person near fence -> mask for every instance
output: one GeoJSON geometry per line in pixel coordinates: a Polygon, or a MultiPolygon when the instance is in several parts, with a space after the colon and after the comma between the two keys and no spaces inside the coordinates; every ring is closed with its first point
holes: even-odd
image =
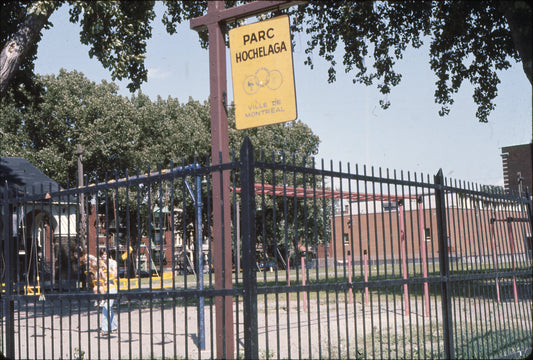
{"type": "Polygon", "coordinates": [[[78,256],[79,253],[79,264],[80,268],[84,270],[88,285],[95,294],[99,292],[100,285],[104,285],[103,283],[103,279],[105,263],[99,260],[93,255],[87,253],[85,249],[80,248],[76,254],[73,255],[78,256]],[[101,284],[97,285],[100,280],[101,284]]]}
{"type": "MultiPolygon", "coordinates": [[[[103,265],[102,280],[98,278],[98,292],[102,294],[116,294],[117,292],[116,280],[118,275],[117,262],[112,258],[108,256],[106,249],[101,249],[99,255],[99,260],[103,265]]],[[[114,300],[112,297],[101,301],[100,305],[102,310],[100,329],[101,335],[106,335],[118,329],[118,323],[113,308],[114,300]]]]}

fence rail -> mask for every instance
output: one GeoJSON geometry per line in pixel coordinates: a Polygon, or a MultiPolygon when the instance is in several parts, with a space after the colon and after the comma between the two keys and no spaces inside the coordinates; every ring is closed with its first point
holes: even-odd
{"type": "MultiPolygon", "coordinates": [[[[497,193],[485,187],[445,179],[441,173],[431,176],[354,166],[336,169],[295,156],[256,154],[247,139],[238,158],[224,165],[184,165],[129,175],[59,191],[45,188],[33,193],[6,185],[1,196],[1,289],[0,351],[9,358],[216,358],[217,336],[235,349],[234,357],[275,359],[286,358],[524,358],[531,354],[533,290],[532,225],[532,201],[530,195],[497,193]],[[222,289],[216,288],[213,261],[213,210],[212,185],[224,172],[230,172],[231,214],[224,214],[224,225],[231,227],[232,262],[232,285],[222,289]],[[96,256],[102,247],[117,261],[119,279],[103,293],[91,290],[90,268],[80,260],[84,251],[96,256]],[[233,298],[233,315],[222,326],[233,328],[234,339],[217,323],[217,302],[229,298],[233,298]],[[116,330],[104,334],[98,331],[115,317],[116,330]]],[[[96,265],[107,270],[112,262],[105,261],[96,265]]]]}

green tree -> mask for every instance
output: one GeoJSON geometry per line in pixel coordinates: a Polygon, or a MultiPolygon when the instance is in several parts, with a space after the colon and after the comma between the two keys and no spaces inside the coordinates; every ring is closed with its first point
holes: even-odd
{"type": "MultiPolygon", "coordinates": [[[[153,102],[142,92],[129,98],[117,94],[117,85],[103,81],[100,85],[90,81],[81,72],[61,70],[58,75],[38,76],[36,83],[43,89],[42,101],[21,108],[14,102],[12,92],[0,101],[3,110],[0,114],[0,152],[4,156],[21,156],[27,159],[65,187],[74,186],[77,169],[76,147],[82,145],[84,169],[90,183],[123,178],[127,173],[132,176],[193,163],[196,158],[203,165],[210,150],[210,104],[189,99],[185,104],[170,97],[165,100],[159,98],[153,102]]],[[[113,221],[117,216],[123,223],[127,219],[132,237],[140,231],[146,236],[149,229],[148,212],[156,207],[183,208],[182,220],[175,228],[180,231],[194,218],[194,205],[182,180],[176,180],[173,185],[154,183],[150,186],[130,187],[128,195],[125,189],[101,191],[98,195],[99,213],[108,215],[108,220],[113,221]],[[140,225],[135,210],[140,210],[140,225]]],[[[320,140],[304,123],[296,121],[242,131],[231,130],[230,146],[238,151],[245,137],[249,135],[256,149],[265,149],[264,153],[257,152],[257,160],[299,163],[317,153],[320,140]]],[[[274,237],[272,231],[282,231],[274,224],[273,207],[288,221],[290,234],[299,234],[290,237],[289,244],[295,244],[306,235],[303,224],[307,221],[301,215],[311,213],[297,210],[305,207],[302,202],[290,202],[290,211],[284,212],[284,202],[280,198],[275,205],[270,197],[265,203],[258,194],[257,200],[266,209],[270,207],[265,225],[269,229],[268,240],[272,249],[272,239],[277,239],[283,248],[286,241],[283,232],[274,237]]],[[[280,174],[275,180],[272,171],[261,174],[258,170],[257,181],[269,184],[273,180],[280,182],[280,174]]],[[[308,184],[309,180],[300,176],[287,176],[286,183],[290,186],[308,184]]],[[[234,111],[229,107],[229,122],[234,123],[234,111]]],[[[263,222],[262,214],[258,214],[258,234],[263,222]]],[[[207,230],[207,208],[204,206],[204,225],[207,230]]],[[[189,184],[194,184],[194,178],[188,177],[189,184]]]]}
{"type": "Polygon", "coordinates": [[[280,263],[285,263],[289,256],[293,261],[302,256],[306,256],[317,253],[317,245],[322,244],[329,241],[331,233],[330,225],[332,200],[321,196],[323,189],[327,188],[323,176],[315,175],[310,169],[321,166],[313,163],[314,159],[304,154],[296,154],[272,153],[271,156],[262,156],[260,161],[268,165],[256,174],[257,183],[267,186],[264,191],[260,190],[256,197],[257,210],[256,215],[256,230],[257,242],[263,246],[265,258],[275,258],[280,263]],[[275,196],[268,191],[270,184],[279,188],[275,196]],[[269,167],[268,163],[277,162],[278,166],[269,167]]]}
{"type": "Polygon", "coordinates": [[[127,98],[117,94],[118,86],[104,81],[98,85],[90,81],[81,73],[61,70],[58,75],[37,76],[38,86],[44,89],[41,102],[21,108],[9,97],[2,99],[1,103],[3,111],[1,115],[2,140],[0,148],[3,155],[25,157],[49,176],[66,187],[68,179],[75,179],[77,160],[74,155],[77,145],[81,145],[83,149],[85,169],[90,181],[94,181],[106,172],[116,169],[121,171],[138,162],[139,127],[135,119],[135,110],[127,98]]]}
{"type": "MultiPolygon", "coordinates": [[[[146,95],[140,93],[129,98],[117,94],[117,84],[102,81],[99,85],[89,80],[81,72],[61,70],[58,75],[37,76],[36,82],[43,90],[41,102],[22,107],[18,106],[11,93],[0,101],[3,110],[0,114],[0,151],[4,156],[23,156],[66,187],[66,179],[75,179],[77,167],[76,149],[79,144],[83,148],[84,168],[90,182],[101,181],[106,173],[113,177],[116,170],[118,176],[123,177],[126,171],[135,172],[137,167],[144,173],[147,164],[155,171],[157,167],[168,168],[173,160],[177,163],[192,163],[195,157],[203,162],[210,151],[210,109],[208,101],[201,102],[191,99],[184,103],[170,97],[164,101],[161,97],[152,102],[146,95]]],[[[230,146],[238,150],[245,136],[250,136],[255,146],[280,155],[281,150],[306,156],[317,154],[320,141],[304,123],[296,122],[252,129],[242,132],[231,130],[230,146]]],[[[234,124],[234,112],[230,107],[229,115],[230,123],[234,124]]]]}
{"type": "MultiPolygon", "coordinates": [[[[478,107],[476,115],[480,121],[486,121],[493,108],[499,82],[498,71],[510,68],[510,60],[522,61],[525,74],[532,83],[532,44],[531,5],[524,0],[458,1],[410,1],[313,1],[288,10],[294,32],[306,32],[311,38],[305,51],[310,54],[317,52],[330,63],[329,81],[335,81],[337,60],[334,55],[338,47],[343,46],[343,63],[346,72],[354,73],[353,82],[368,85],[375,83],[385,96],[380,104],[385,108],[389,106],[386,96],[401,80],[401,74],[396,72],[394,66],[409,46],[419,48],[427,38],[430,42],[430,65],[437,76],[435,99],[441,106],[440,115],[447,115],[453,102],[453,96],[465,80],[474,85],[473,98],[478,107]]],[[[89,54],[98,58],[105,68],[110,69],[113,79],[129,78],[132,82],[127,86],[134,92],[146,78],[144,59],[147,39],[151,37],[151,22],[154,18],[153,1],[97,1],[85,2],[69,1],[71,22],[79,22],[82,27],[80,40],[91,47],[89,54]]],[[[19,93],[22,86],[37,91],[31,84],[35,56],[42,29],[50,25],[48,18],[63,2],[37,1],[23,3],[8,1],[2,3],[2,25],[0,29],[0,98],[10,88],[19,93]]],[[[163,19],[169,33],[175,33],[177,24],[205,13],[207,1],[182,2],[165,1],[167,9],[163,19]]],[[[226,1],[226,6],[231,7],[247,1],[226,1]]],[[[200,36],[202,44],[206,46],[207,37],[204,31],[200,36]]],[[[310,55],[305,63],[312,67],[313,61],[310,55]]]]}
{"type": "Polygon", "coordinates": [[[196,157],[205,157],[210,148],[210,122],[209,103],[196,101],[191,98],[185,103],[181,103],[176,99],[169,97],[164,101],[160,96],[153,103],[146,95],[141,94],[133,96],[131,100],[139,116],[140,134],[140,141],[143,145],[143,164],[160,164],[164,168],[169,168],[171,160],[185,159],[189,164],[196,157]]]}

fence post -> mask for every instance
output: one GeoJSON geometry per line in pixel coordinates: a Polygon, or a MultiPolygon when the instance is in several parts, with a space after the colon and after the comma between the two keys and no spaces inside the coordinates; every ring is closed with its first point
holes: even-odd
{"type": "MultiPolygon", "coordinates": [[[[204,287],[203,270],[204,270],[203,259],[203,240],[202,217],[202,207],[203,205],[202,200],[201,175],[196,173],[195,180],[195,190],[196,192],[194,201],[196,213],[196,225],[197,237],[196,241],[197,263],[198,270],[197,273],[197,290],[203,291],[204,287]]],[[[204,311],[204,304],[205,302],[203,294],[198,298],[198,312],[197,314],[198,330],[199,335],[198,340],[200,350],[205,350],[205,334],[204,311]]],[[[196,163],[194,168],[199,169],[200,165],[196,163]]]]}
{"type": "MultiPolygon", "coordinates": [[[[418,203],[419,229],[420,245],[419,247],[421,255],[422,263],[422,270],[424,279],[427,280],[428,276],[427,256],[426,247],[425,231],[424,218],[425,218],[423,202],[422,197],[418,197],[417,201],[418,203]]],[[[429,288],[428,281],[424,281],[424,295],[426,311],[426,317],[430,317],[430,307],[429,288]]]]}
{"type": "Polygon", "coordinates": [[[445,359],[451,359],[455,357],[453,342],[453,328],[452,319],[449,275],[449,261],[447,237],[446,205],[445,201],[444,178],[441,168],[434,178],[434,182],[436,186],[436,202],[437,222],[438,236],[439,262],[441,282],[441,297],[443,320],[443,329],[444,339],[445,359]]]}
{"type": "MultiPolygon", "coordinates": [[[[364,253],[364,279],[365,285],[368,281],[368,258],[367,251],[365,248],[364,253]]],[[[365,287],[365,304],[368,305],[369,303],[369,292],[368,287],[365,287]]]]}
{"type": "Polygon", "coordinates": [[[256,254],[255,219],[254,166],[254,154],[252,145],[250,139],[246,137],[241,147],[240,153],[241,161],[241,194],[242,214],[241,218],[242,250],[243,282],[244,293],[243,298],[244,326],[244,358],[249,359],[258,359],[258,328],[257,305],[257,283],[255,265],[256,254]]]}
{"type": "MultiPolygon", "coordinates": [[[[400,251],[402,263],[402,276],[405,281],[408,277],[407,270],[407,250],[405,236],[404,211],[404,206],[402,198],[398,203],[399,207],[398,208],[399,221],[400,231],[400,251]]],[[[405,314],[408,315],[409,313],[409,293],[407,281],[403,286],[403,290],[405,309],[405,314]]]]}
{"type": "Polygon", "coordinates": [[[15,258],[13,255],[14,248],[12,238],[12,213],[9,201],[8,183],[6,181],[4,185],[4,190],[2,206],[3,214],[3,248],[5,272],[4,273],[5,294],[3,296],[3,308],[5,319],[5,357],[8,359],[15,359],[15,354],[14,301],[14,294],[13,290],[14,282],[14,264],[13,262],[15,258]]]}

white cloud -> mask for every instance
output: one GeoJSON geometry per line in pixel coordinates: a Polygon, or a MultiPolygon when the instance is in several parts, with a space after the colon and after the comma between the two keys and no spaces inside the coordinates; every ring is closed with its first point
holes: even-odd
{"type": "Polygon", "coordinates": [[[161,70],[160,68],[149,68],[148,71],[148,79],[166,79],[171,76],[172,76],[172,73],[168,71],[161,70]]]}

